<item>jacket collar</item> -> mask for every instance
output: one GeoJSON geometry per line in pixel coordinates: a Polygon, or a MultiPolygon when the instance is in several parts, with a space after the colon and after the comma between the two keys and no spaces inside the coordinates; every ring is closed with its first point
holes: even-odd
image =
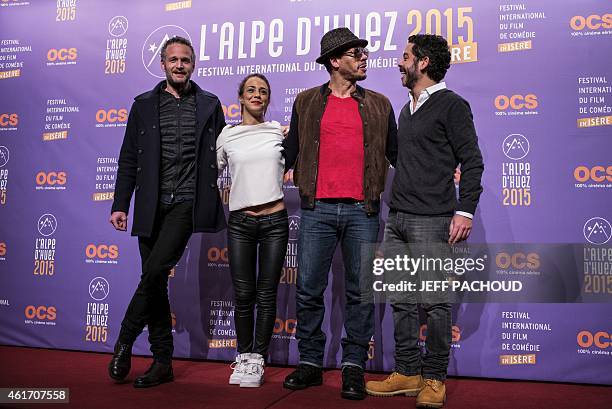
{"type": "MultiPolygon", "coordinates": [[[[356,85],[356,90],[350,95],[354,98],[361,99],[365,98],[365,88],[362,87],[357,84],[356,85]]],[[[320,92],[322,96],[326,99],[331,92],[331,90],[329,87],[329,81],[325,83],[320,87],[320,92]]]]}
{"type": "MultiPolygon", "coordinates": [[[[190,80],[196,96],[196,135],[200,135],[202,132],[209,118],[213,113],[216,107],[215,101],[212,95],[201,89],[194,81],[190,80]]],[[[166,81],[164,80],[158,83],[153,89],[136,97],[135,100],[140,102],[145,114],[145,118],[155,118],[155,121],[159,122],[159,100],[160,94],[166,81]]]]}
{"type": "MultiPolygon", "coordinates": [[[[166,80],[162,80],[153,89],[136,97],[135,100],[145,100],[149,99],[158,98],[161,93],[165,88],[166,80]]],[[[203,92],[203,91],[193,80],[189,80],[194,93],[197,95],[203,92]]]]}

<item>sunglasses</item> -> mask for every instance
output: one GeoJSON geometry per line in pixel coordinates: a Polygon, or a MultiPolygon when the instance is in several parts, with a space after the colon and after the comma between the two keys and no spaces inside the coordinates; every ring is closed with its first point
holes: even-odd
{"type": "Polygon", "coordinates": [[[364,54],[367,58],[369,55],[369,51],[367,48],[363,47],[357,47],[352,50],[344,53],[342,54],[345,55],[350,56],[357,60],[360,60],[364,54]]]}

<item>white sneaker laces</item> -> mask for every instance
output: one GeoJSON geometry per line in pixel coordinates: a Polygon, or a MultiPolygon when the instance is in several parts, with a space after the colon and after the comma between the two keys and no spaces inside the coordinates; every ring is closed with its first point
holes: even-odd
{"type": "Polygon", "coordinates": [[[251,375],[260,375],[263,373],[264,369],[264,362],[263,358],[251,358],[246,361],[244,370],[246,374],[251,375]]]}

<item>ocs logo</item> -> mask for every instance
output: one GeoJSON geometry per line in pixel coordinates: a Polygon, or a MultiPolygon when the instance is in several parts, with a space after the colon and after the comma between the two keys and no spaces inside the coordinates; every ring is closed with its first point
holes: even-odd
{"type": "Polygon", "coordinates": [[[540,265],[540,258],[537,253],[533,253],[525,254],[520,252],[512,254],[504,252],[496,254],[496,263],[497,267],[502,269],[506,269],[510,267],[517,269],[522,269],[526,268],[532,270],[537,269],[540,265]]]}
{"type": "Polygon", "coordinates": [[[37,224],[39,233],[45,237],[50,236],[56,231],[57,225],[57,220],[53,214],[43,214],[39,219],[37,224]]]}
{"type": "Polygon", "coordinates": [[[606,182],[604,181],[612,182],[612,166],[605,167],[597,165],[590,168],[586,166],[579,166],[575,168],[574,173],[575,180],[583,183],[588,181],[599,182],[606,182]]]}
{"type": "Polygon", "coordinates": [[[294,241],[298,240],[300,223],[300,216],[294,216],[296,215],[292,216],[288,216],[289,231],[289,239],[290,241],[294,241]]]}
{"type": "Polygon", "coordinates": [[[109,293],[109,283],[105,278],[101,277],[95,277],[89,284],[89,293],[92,299],[99,301],[106,299],[109,293]]]}
{"type": "Polygon", "coordinates": [[[159,66],[160,52],[163,45],[167,40],[175,36],[181,36],[193,43],[187,31],[181,27],[176,25],[165,25],[154,30],[146,39],[142,48],[142,61],[145,68],[149,74],[157,78],[164,79],[165,77],[159,66]]]}
{"type": "Polygon", "coordinates": [[[589,331],[584,330],[577,334],[577,342],[580,347],[585,348],[589,348],[594,345],[598,348],[603,349],[609,348],[612,344],[612,334],[603,331],[597,332],[594,334],[589,331]]]}
{"type": "Polygon", "coordinates": [[[51,186],[58,185],[65,185],[67,181],[67,177],[66,172],[61,171],[59,172],[51,171],[53,172],[46,172],[42,171],[37,173],[35,178],[37,186],[42,186],[47,185],[51,186]]]}
{"type": "Polygon", "coordinates": [[[536,94],[528,94],[524,96],[522,95],[515,95],[509,96],[503,95],[499,95],[495,98],[494,103],[496,108],[501,111],[506,110],[509,108],[516,110],[527,109],[532,110],[538,107],[538,102],[536,94]]]}
{"type": "Polygon", "coordinates": [[[39,306],[37,307],[33,305],[30,305],[26,307],[24,312],[27,319],[33,319],[53,321],[56,319],[56,306],[39,306]]]}
{"type": "Polygon", "coordinates": [[[226,263],[228,262],[228,249],[226,248],[222,248],[213,247],[209,248],[208,253],[207,252],[209,262],[221,262],[219,261],[226,263]]]}
{"type": "Polygon", "coordinates": [[[125,123],[128,119],[128,110],[125,108],[116,109],[112,108],[107,110],[99,109],[96,113],[96,122],[101,123],[111,123],[120,122],[125,123]]]}
{"type": "MultiPolygon", "coordinates": [[[[452,342],[459,342],[461,338],[461,331],[459,327],[453,324],[452,329],[452,342]]],[[[420,326],[419,335],[419,340],[423,342],[426,341],[427,335],[427,326],[428,325],[424,324],[420,326]]]]}
{"type": "Polygon", "coordinates": [[[9,160],[9,156],[10,156],[8,148],[4,146],[0,146],[0,168],[4,167],[7,164],[9,160]]]}
{"type": "Polygon", "coordinates": [[[63,48],[59,49],[50,49],[47,53],[47,59],[49,62],[62,61],[73,61],[77,59],[78,53],[77,48],[63,48]]]}
{"type": "Polygon", "coordinates": [[[4,114],[0,114],[0,127],[17,126],[19,122],[19,119],[18,114],[14,113],[11,114],[7,113],[2,113],[4,114]]]}
{"type": "Polygon", "coordinates": [[[523,158],[528,154],[530,147],[529,142],[526,137],[520,134],[509,134],[504,140],[502,145],[503,153],[510,159],[515,160],[519,160],[523,158]]]}
{"type": "Polygon", "coordinates": [[[592,244],[599,245],[607,243],[610,239],[612,232],[612,227],[610,223],[605,219],[600,217],[596,217],[590,219],[584,224],[583,231],[584,236],[587,241],[592,244]]]}
{"type": "Polygon", "coordinates": [[[226,119],[227,120],[239,118],[241,114],[241,109],[240,105],[236,104],[232,104],[228,105],[222,105],[222,109],[226,119]]]}
{"type": "Polygon", "coordinates": [[[119,255],[119,251],[118,246],[114,244],[110,245],[100,244],[101,245],[89,244],[85,249],[85,253],[87,258],[92,259],[113,259],[111,260],[117,259],[119,255]]]}
{"type": "Polygon", "coordinates": [[[590,15],[586,17],[582,16],[573,16],[570,20],[570,27],[575,31],[579,31],[583,30],[587,28],[591,30],[597,30],[603,28],[607,29],[612,28],[612,14],[608,13],[601,16],[596,14],[590,15]]]}
{"type": "Polygon", "coordinates": [[[109,34],[115,37],[120,37],[126,34],[128,27],[128,19],[123,16],[115,16],[110,20],[108,28],[109,34]]]}
{"type": "Polygon", "coordinates": [[[283,320],[280,318],[276,318],[273,330],[273,333],[276,334],[293,335],[296,333],[297,323],[297,319],[291,319],[283,320]]]}

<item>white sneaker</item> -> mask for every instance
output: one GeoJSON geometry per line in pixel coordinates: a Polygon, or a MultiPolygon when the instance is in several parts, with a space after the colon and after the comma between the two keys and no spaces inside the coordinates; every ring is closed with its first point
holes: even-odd
{"type": "Polygon", "coordinates": [[[236,356],[235,361],[229,366],[234,370],[230,376],[229,380],[229,384],[234,385],[239,385],[245,373],[247,359],[248,360],[252,354],[248,353],[244,353],[236,356]]]}
{"type": "Polygon", "coordinates": [[[264,380],[264,359],[262,355],[256,353],[252,353],[245,363],[245,371],[240,382],[240,387],[259,387],[263,384],[264,380]]]}

